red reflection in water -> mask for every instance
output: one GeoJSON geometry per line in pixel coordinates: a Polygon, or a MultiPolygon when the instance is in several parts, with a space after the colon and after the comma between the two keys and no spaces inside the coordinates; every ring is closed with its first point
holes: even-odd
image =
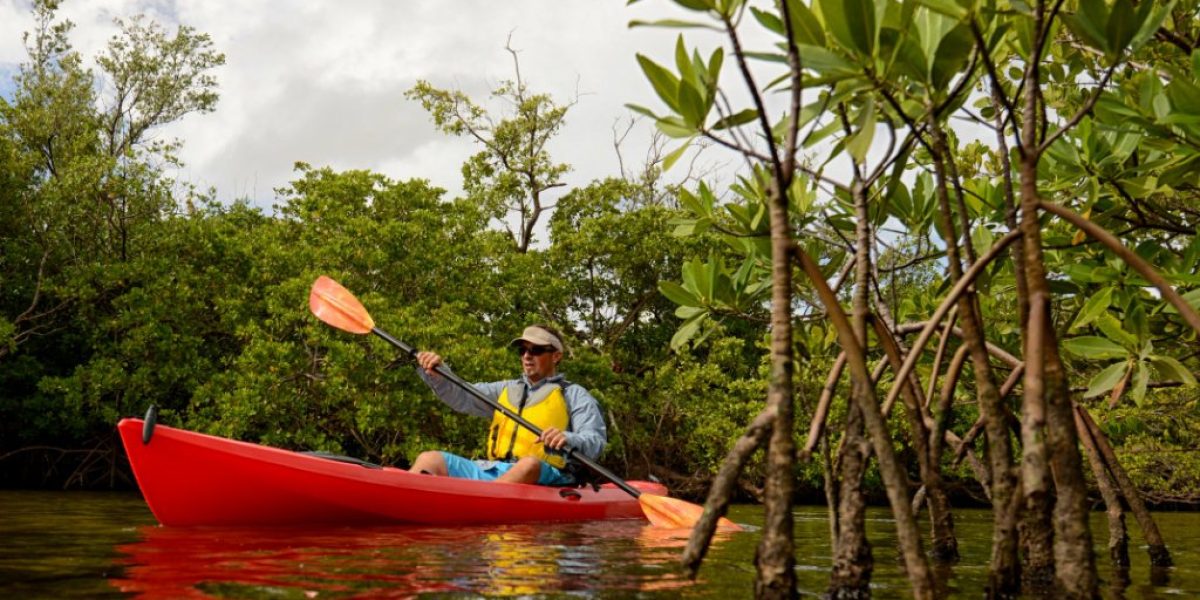
{"type": "Polygon", "coordinates": [[[688,530],[663,530],[632,521],[547,525],[447,528],[409,527],[349,529],[164,528],[155,526],[139,529],[143,541],[118,547],[125,570],[124,577],[109,582],[121,591],[149,598],[196,598],[286,589],[309,597],[336,596],[406,597],[429,592],[459,592],[512,595],[594,590],[670,590],[695,584],[672,568],[687,540],[688,530]]]}
{"type": "Polygon", "coordinates": [[[386,589],[409,593],[461,590],[427,570],[417,571],[418,564],[406,559],[404,548],[415,546],[434,547],[476,542],[478,531],[449,529],[331,530],[194,528],[165,528],[153,526],[140,529],[143,541],[119,547],[126,569],[125,578],[110,581],[118,589],[148,597],[208,597],[203,589],[218,586],[303,589],[314,597],[321,592],[380,592],[386,589]]]}

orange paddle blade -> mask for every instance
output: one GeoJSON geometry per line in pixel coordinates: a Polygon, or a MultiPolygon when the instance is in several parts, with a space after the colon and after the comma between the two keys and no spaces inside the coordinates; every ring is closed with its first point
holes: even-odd
{"type": "MultiPolygon", "coordinates": [[[[696,524],[703,514],[704,510],[701,506],[674,498],[642,493],[638,499],[645,515],[652,524],[659,527],[674,528],[691,528],[696,524]]],[[[718,530],[725,531],[742,531],[742,527],[723,517],[718,520],[718,530]]]]}
{"type": "Polygon", "coordinates": [[[314,283],[311,289],[309,301],[311,312],[322,321],[341,330],[358,334],[368,334],[374,327],[374,321],[360,302],[345,288],[329,277],[321,275],[314,283]]]}

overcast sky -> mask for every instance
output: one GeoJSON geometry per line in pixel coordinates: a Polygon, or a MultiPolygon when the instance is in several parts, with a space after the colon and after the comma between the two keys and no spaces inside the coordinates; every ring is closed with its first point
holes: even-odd
{"type": "MultiPolygon", "coordinates": [[[[202,188],[215,187],[219,199],[249,198],[263,208],[273,205],[275,189],[289,182],[295,161],[342,169],[371,169],[395,179],[424,178],[456,195],[461,191],[460,165],[477,149],[469,140],[438,133],[419,104],[403,96],[421,78],[439,87],[460,89],[481,100],[498,81],[513,77],[513,60],[504,47],[508,37],[520,56],[522,76],[532,91],[549,93],[561,103],[575,101],[565,128],[550,150],[556,159],[574,166],[566,181],[573,186],[620,172],[613,144],[614,127],[631,116],[623,104],[630,102],[660,108],[636,63],[636,51],[670,63],[675,33],[667,29],[627,28],[629,20],[682,16],[666,2],[647,0],[628,8],[623,0],[348,0],[344,1],[254,0],[66,0],[58,13],[76,23],[72,43],[88,59],[96,55],[115,31],[113,19],[142,13],[166,25],[185,24],[210,35],[216,49],[226,54],[226,65],[217,70],[221,97],[215,113],[190,116],[157,134],[183,140],[182,158],[188,164],[177,176],[202,188]]],[[[0,76],[4,87],[26,55],[20,35],[33,26],[28,0],[0,0],[0,76]]],[[[648,124],[630,134],[624,153],[627,163],[643,161],[650,137],[648,124]]],[[[708,162],[733,162],[729,155],[710,151],[708,162]]],[[[707,39],[692,31],[687,39],[707,39]]]]}

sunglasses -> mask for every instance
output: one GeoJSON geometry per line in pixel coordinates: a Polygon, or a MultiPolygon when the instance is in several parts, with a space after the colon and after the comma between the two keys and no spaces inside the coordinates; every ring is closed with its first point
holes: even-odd
{"type": "Polygon", "coordinates": [[[554,347],[550,346],[531,346],[533,347],[517,346],[516,351],[520,357],[526,354],[534,356],[538,356],[555,351],[554,347]]]}

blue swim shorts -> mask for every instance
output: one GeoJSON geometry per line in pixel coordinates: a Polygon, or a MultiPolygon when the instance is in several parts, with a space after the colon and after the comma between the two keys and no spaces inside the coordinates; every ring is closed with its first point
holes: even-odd
{"type": "MultiPolygon", "coordinates": [[[[508,462],[477,460],[468,459],[442,450],[442,455],[447,467],[449,476],[457,478],[473,479],[483,481],[493,481],[512,468],[515,463],[508,462]]],[[[569,486],[575,483],[574,477],[541,460],[540,476],[536,484],[546,486],[569,486]]]]}

